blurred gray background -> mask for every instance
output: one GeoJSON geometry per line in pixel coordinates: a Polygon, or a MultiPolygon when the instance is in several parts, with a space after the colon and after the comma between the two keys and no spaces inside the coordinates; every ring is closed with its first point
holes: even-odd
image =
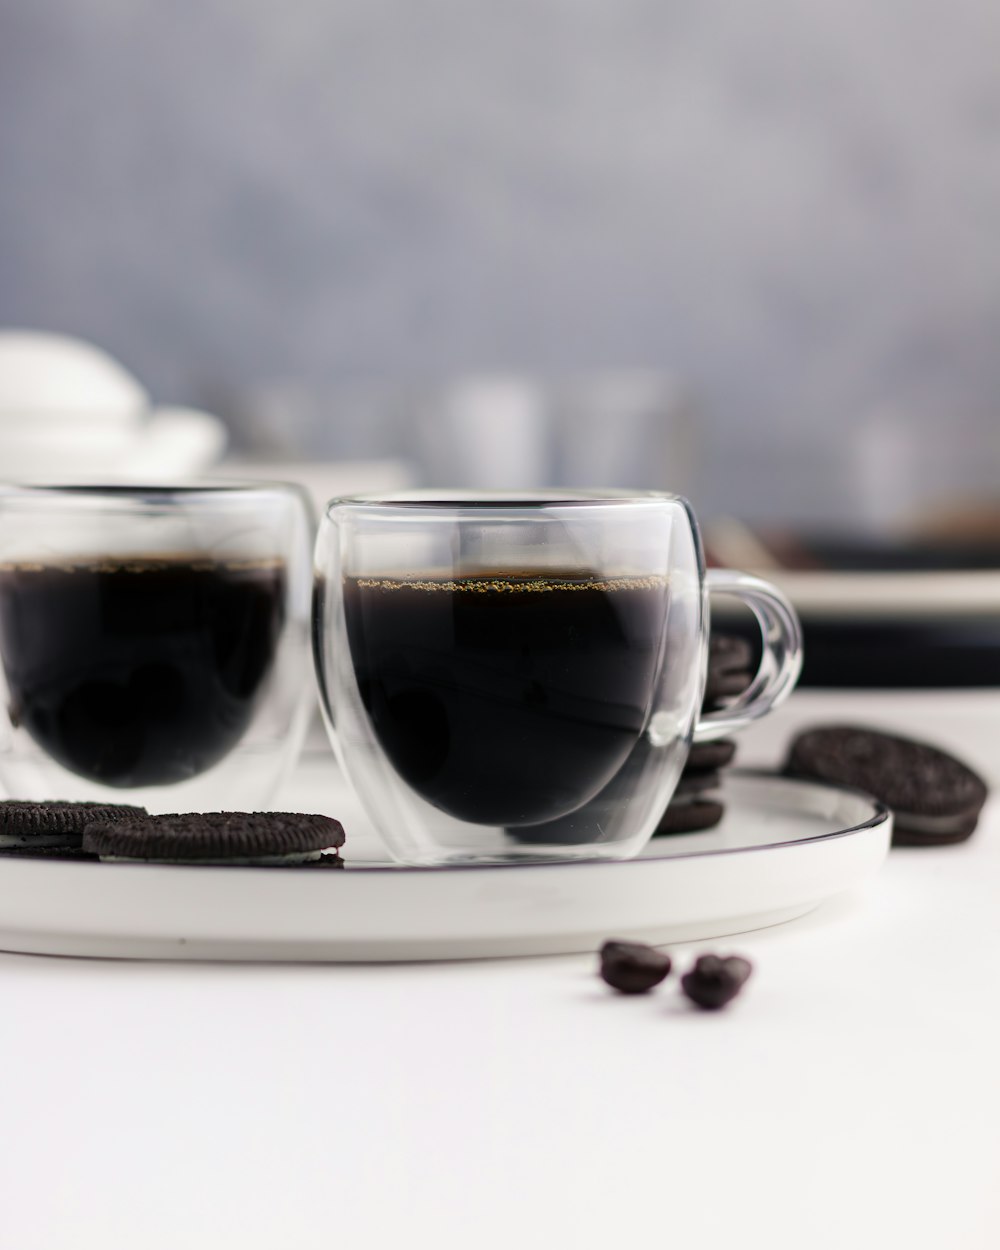
{"type": "Polygon", "coordinates": [[[791,0],[697,4],[690,0],[515,0],[489,5],[443,0],[0,0],[0,323],[81,334],[112,351],[162,399],[213,406],[233,423],[253,425],[254,396],[292,387],[329,415],[306,423],[302,451],[337,451],[338,388],[359,378],[402,383],[480,372],[558,374],[607,369],[662,370],[677,379],[692,405],[700,454],[692,492],[702,510],[823,520],[880,516],[925,494],[988,493],[1000,475],[1000,10],[991,0],[845,0],[825,6],[791,0]]]}

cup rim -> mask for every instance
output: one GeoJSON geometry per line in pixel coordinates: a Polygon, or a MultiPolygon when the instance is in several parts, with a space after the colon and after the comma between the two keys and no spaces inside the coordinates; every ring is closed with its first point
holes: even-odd
{"type": "Polygon", "coordinates": [[[86,483],[34,483],[0,482],[0,505],[22,502],[52,502],[75,499],[106,500],[110,502],[156,503],[175,498],[197,501],[202,498],[209,502],[232,498],[238,501],[250,501],[283,494],[309,498],[303,488],[294,482],[282,481],[226,479],[204,479],[194,482],[149,484],[126,482],[86,483]]]}
{"type": "Polygon", "coordinates": [[[323,514],[328,517],[338,510],[398,511],[402,513],[441,514],[451,515],[464,513],[473,514],[494,510],[500,513],[516,509],[539,510],[566,508],[628,507],[645,508],[671,503],[689,506],[681,495],[664,491],[585,488],[581,489],[549,488],[515,491],[436,488],[339,496],[329,500],[323,514]]]}

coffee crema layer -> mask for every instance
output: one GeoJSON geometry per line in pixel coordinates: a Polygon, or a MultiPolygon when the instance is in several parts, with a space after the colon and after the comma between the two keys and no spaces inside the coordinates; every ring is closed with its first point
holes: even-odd
{"type": "Polygon", "coordinates": [[[219,569],[237,571],[257,569],[274,569],[283,567],[283,561],[276,558],[254,558],[226,559],[188,558],[181,555],[167,555],[154,557],[138,556],[106,557],[93,560],[86,559],[37,561],[25,560],[0,562],[0,575],[19,571],[28,572],[56,571],[70,574],[109,573],[124,571],[132,573],[143,573],[178,567],[201,571],[219,569]]]}
{"type": "Polygon", "coordinates": [[[550,573],[545,575],[489,576],[478,575],[458,578],[353,578],[359,588],[392,591],[410,589],[431,592],[462,593],[533,593],[588,591],[608,591],[665,588],[668,583],[667,575],[628,575],[609,578],[577,579],[550,573]]]}

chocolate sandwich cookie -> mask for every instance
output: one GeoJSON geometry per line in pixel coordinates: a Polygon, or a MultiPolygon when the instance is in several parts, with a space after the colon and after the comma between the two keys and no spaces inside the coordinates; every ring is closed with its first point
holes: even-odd
{"type": "Polygon", "coordinates": [[[704,704],[706,708],[714,705],[717,701],[734,697],[740,694],[751,684],[754,674],[752,666],[753,651],[748,641],[738,636],[723,634],[712,634],[710,638],[706,685],[704,696],[704,704]]]}
{"type": "Polygon", "coordinates": [[[743,693],[752,682],[753,674],[749,668],[740,672],[715,675],[709,673],[706,682],[703,704],[706,710],[715,710],[721,701],[731,699],[743,693]]]}
{"type": "Polygon", "coordinates": [[[855,726],[829,726],[810,729],[794,738],[784,770],[789,775],[848,785],[864,790],[885,804],[894,814],[893,845],[941,845],[963,841],[973,833],[989,790],[982,778],[960,761],[936,747],[912,739],[855,726]]]}
{"type": "Polygon", "coordinates": [[[713,793],[721,788],[723,780],[721,770],[731,762],[735,754],[736,747],[732,740],[722,740],[693,746],[671,800],[653,836],[663,836],[682,833],[704,831],[718,824],[724,813],[724,806],[713,793]]]}
{"type": "Polygon", "coordinates": [[[343,869],[345,865],[344,861],[335,850],[320,854],[318,858],[306,860],[297,865],[287,865],[291,867],[296,866],[308,870],[343,869]]]}
{"type": "Polygon", "coordinates": [[[345,833],[339,821],[327,816],[272,812],[262,813],[220,812],[151,816],[126,823],[89,825],[84,833],[83,847],[106,861],[133,861],[181,864],[292,865],[317,861],[345,843],[345,833]]]}
{"type": "Polygon", "coordinates": [[[0,846],[0,858],[8,859],[31,860],[43,859],[49,861],[98,862],[98,857],[77,847],[43,846],[0,846]]]}
{"type": "Polygon", "coordinates": [[[87,802],[0,800],[0,851],[16,853],[53,852],[80,850],[84,829],[95,821],[110,826],[122,821],[146,818],[146,809],[138,806],[102,804],[87,802]]]}
{"type": "Polygon", "coordinates": [[[678,799],[696,796],[720,788],[722,780],[721,773],[717,770],[705,770],[694,772],[683,772],[672,797],[672,802],[678,799]]]}
{"type": "Polygon", "coordinates": [[[736,752],[736,743],[730,739],[720,739],[715,741],[695,744],[690,747],[683,774],[705,771],[716,771],[731,764],[736,752]]]}
{"type": "Polygon", "coordinates": [[[653,835],[654,837],[704,831],[717,825],[724,814],[725,808],[721,802],[696,795],[691,797],[674,799],[667,807],[653,835]]]}

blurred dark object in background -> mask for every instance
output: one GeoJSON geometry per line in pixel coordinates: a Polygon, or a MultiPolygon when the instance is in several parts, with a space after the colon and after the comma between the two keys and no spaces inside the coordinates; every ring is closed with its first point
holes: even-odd
{"type": "MultiPolygon", "coordinates": [[[[710,562],[739,565],[763,574],[786,590],[799,612],[805,635],[805,659],[801,686],[886,689],[1000,687],[1000,504],[942,512],[940,523],[926,519],[916,531],[896,537],[756,531],[728,519],[707,528],[706,545],[710,562]]],[[[756,627],[723,602],[712,610],[717,626],[754,640],[756,627]]]]}

